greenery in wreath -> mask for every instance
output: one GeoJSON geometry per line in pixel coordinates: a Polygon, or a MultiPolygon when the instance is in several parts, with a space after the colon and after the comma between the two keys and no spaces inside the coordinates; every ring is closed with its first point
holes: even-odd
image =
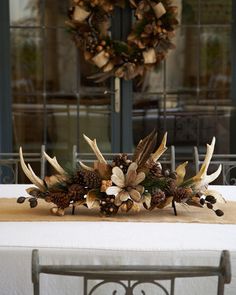
{"type": "Polygon", "coordinates": [[[171,0],[131,0],[127,1],[123,0],[74,0],[73,5],[69,10],[69,18],[66,23],[68,28],[77,47],[83,51],[85,59],[98,67],[100,72],[91,77],[100,82],[112,76],[123,78],[127,80],[133,79],[137,76],[143,76],[146,71],[151,67],[160,63],[166,56],[168,50],[174,48],[171,40],[175,32],[175,28],[178,23],[176,18],[177,12],[177,7],[173,6],[171,0]],[[127,38],[126,42],[119,40],[113,40],[110,30],[112,16],[116,7],[126,8],[127,4],[131,8],[135,17],[135,21],[127,38]]]}

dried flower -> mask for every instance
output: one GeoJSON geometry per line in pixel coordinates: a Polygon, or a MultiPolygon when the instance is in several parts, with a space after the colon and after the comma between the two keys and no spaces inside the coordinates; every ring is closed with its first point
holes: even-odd
{"type": "Polygon", "coordinates": [[[133,201],[138,202],[140,202],[142,198],[142,193],[144,192],[144,188],[142,185],[138,185],[145,179],[145,173],[141,172],[137,173],[137,171],[138,165],[134,162],[132,163],[131,163],[128,169],[127,174],[124,174],[122,170],[118,167],[114,167],[112,170],[113,173],[111,178],[112,182],[117,186],[112,186],[107,189],[106,191],[107,195],[115,195],[115,204],[118,206],[122,204],[122,202],[127,201],[130,197],[133,201]]]}

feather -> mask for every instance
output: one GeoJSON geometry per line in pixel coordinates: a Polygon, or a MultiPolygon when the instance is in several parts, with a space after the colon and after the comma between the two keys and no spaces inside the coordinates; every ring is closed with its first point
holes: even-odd
{"type": "Polygon", "coordinates": [[[134,153],[132,161],[137,163],[139,167],[139,168],[143,166],[149,158],[151,153],[152,153],[156,145],[157,137],[157,133],[155,129],[152,132],[142,140],[139,143],[134,153]]]}

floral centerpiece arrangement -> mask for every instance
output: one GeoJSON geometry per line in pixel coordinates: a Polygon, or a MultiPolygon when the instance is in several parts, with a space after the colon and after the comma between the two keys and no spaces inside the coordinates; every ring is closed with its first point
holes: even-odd
{"type": "Polygon", "coordinates": [[[29,179],[36,187],[32,187],[26,190],[30,197],[18,197],[17,203],[23,203],[27,198],[31,208],[38,206],[38,199],[42,199],[55,205],[51,210],[52,214],[64,215],[66,208],[71,207],[74,209],[84,205],[87,209],[97,208],[103,216],[111,216],[116,214],[121,210],[127,212],[131,210],[139,211],[141,207],[149,210],[162,209],[169,205],[173,206],[176,214],[175,202],[191,206],[203,207],[205,206],[215,212],[217,216],[222,216],[223,212],[218,209],[214,209],[213,205],[218,201],[224,200],[219,193],[208,189],[208,184],[215,180],[221,172],[221,164],[213,174],[207,176],[207,171],[213,154],[215,143],[214,137],[210,145],[207,145],[207,150],[205,158],[200,170],[196,175],[190,178],[185,178],[187,162],[178,166],[175,171],[164,170],[159,160],[161,156],[167,149],[166,144],[167,134],[165,134],[159,147],[156,150],[157,133],[154,131],[139,142],[131,159],[125,154],[119,154],[114,157],[112,162],[108,163],[97,146],[96,139],[92,140],[84,135],[85,139],[95,154],[97,159],[92,168],[79,161],[79,166],[73,171],[67,171],[60,166],[56,158],[52,158],[45,153],[45,157],[55,169],[57,174],[41,179],[35,174],[30,165],[26,165],[23,157],[22,148],[20,148],[20,159],[22,168],[24,172],[29,179]]]}

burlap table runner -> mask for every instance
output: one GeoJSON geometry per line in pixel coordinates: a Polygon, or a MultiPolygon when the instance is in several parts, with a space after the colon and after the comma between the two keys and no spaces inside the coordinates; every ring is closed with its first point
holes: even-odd
{"type": "Polygon", "coordinates": [[[65,216],[56,216],[51,214],[50,209],[53,205],[40,200],[38,207],[31,209],[28,202],[22,204],[18,204],[15,198],[10,199],[6,198],[0,198],[0,221],[14,222],[19,221],[23,222],[24,221],[50,221],[54,222],[75,221],[102,221],[125,222],[163,222],[174,223],[178,222],[187,223],[199,223],[222,224],[236,224],[236,202],[228,202],[225,204],[219,204],[215,207],[224,211],[224,216],[220,217],[216,216],[214,212],[206,208],[188,207],[183,205],[177,204],[178,216],[174,216],[173,210],[170,206],[164,209],[156,209],[151,212],[143,209],[139,212],[130,212],[126,213],[122,212],[113,217],[102,217],[97,209],[77,208],[74,215],[70,215],[72,210],[68,209],[65,216]]]}

